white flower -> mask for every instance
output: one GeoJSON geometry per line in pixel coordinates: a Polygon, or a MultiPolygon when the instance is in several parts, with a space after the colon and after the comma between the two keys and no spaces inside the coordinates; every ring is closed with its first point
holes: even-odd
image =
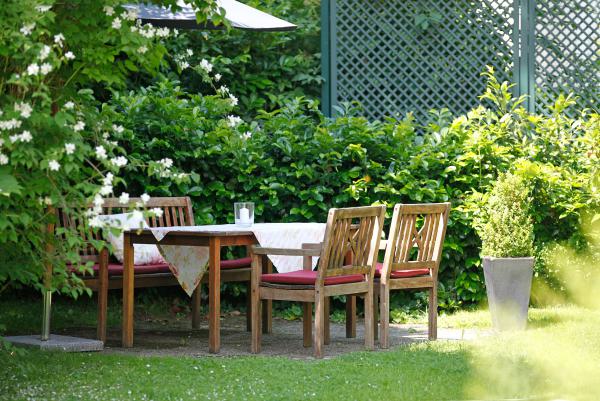
{"type": "Polygon", "coordinates": [[[234,127],[242,123],[242,119],[241,118],[237,116],[230,115],[228,116],[227,117],[227,123],[230,127],[234,127]]]}
{"type": "Polygon", "coordinates": [[[126,165],[127,165],[128,161],[124,156],[117,156],[119,157],[112,158],[110,161],[111,163],[117,167],[122,167],[126,165]]]}
{"type": "Polygon", "coordinates": [[[169,158],[163,158],[165,159],[161,159],[158,163],[162,164],[164,168],[168,168],[172,167],[173,163],[173,160],[169,158]]]}
{"type": "Polygon", "coordinates": [[[75,55],[70,51],[69,50],[66,54],[65,52],[65,58],[69,60],[75,59],[75,55]]]}
{"type": "Polygon", "coordinates": [[[65,39],[64,35],[62,33],[58,33],[60,34],[54,35],[54,42],[60,46],[62,46],[63,42],[65,39]]]}
{"type": "Polygon", "coordinates": [[[36,5],[36,10],[41,13],[44,13],[50,10],[51,8],[51,6],[49,5],[38,5],[37,7],[36,5]]]}
{"type": "Polygon", "coordinates": [[[138,210],[134,210],[132,213],[131,217],[133,220],[137,220],[137,221],[145,219],[142,211],[138,210]]]}
{"type": "Polygon", "coordinates": [[[188,56],[192,56],[193,54],[193,50],[188,48],[187,50],[186,48],[186,52],[188,56]]]}
{"type": "Polygon", "coordinates": [[[112,16],[114,13],[114,8],[110,6],[104,6],[103,10],[107,16],[112,16]]]}
{"type": "Polygon", "coordinates": [[[218,73],[214,76],[215,81],[218,81],[216,82],[220,81],[220,80],[222,77],[222,75],[218,73]]]}
{"type": "Polygon", "coordinates": [[[95,150],[96,156],[99,160],[103,160],[107,158],[107,153],[105,149],[102,145],[98,145],[100,146],[96,146],[95,150]]]}
{"type": "Polygon", "coordinates": [[[147,52],[148,48],[146,46],[142,46],[140,47],[139,47],[137,51],[139,52],[137,53],[143,54],[147,52]]]}
{"type": "Polygon", "coordinates": [[[32,140],[32,136],[30,132],[26,130],[27,131],[23,131],[23,132],[21,135],[20,140],[24,142],[29,142],[32,140]]]}
{"type": "Polygon", "coordinates": [[[113,130],[118,133],[123,133],[124,131],[124,127],[120,125],[117,125],[113,124],[112,127],[113,130]]]}
{"type": "Polygon", "coordinates": [[[119,203],[125,205],[129,203],[129,194],[125,192],[124,192],[120,195],[119,199],[119,203]]]}
{"type": "Polygon", "coordinates": [[[14,143],[20,140],[20,135],[11,135],[9,138],[10,142],[13,143],[14,143]]]}
{"type": "Polygon", "coordinates": [[[136,26],[131,26],[130,29],[131,32],[133,33],[137,32],[139,28],[136,26]]]}
{"type": "Polygon", "coordinates": [[[238,103],[238,98],[236,97],[232,94],[230,94],[229,98],[232,105],[232,106],[236,106],[238,103]]]}
{"type": "Polygon", "coordinates": [[[76,147],[75,144],[71,143],[66,143],[65,146],[65,153],[68,155],[70,155],[74,153],[76,147]]]}
{"type": "Polygon", "coordinates": [[[113,189],[112,185],[103,185],[100,190],[100,194],[104,196],[106,196],[112,193],[113,189]]]}
{"type": "Polygon", "coordinates": [[[75,105],[74,102],[70,101],[69,101],[65,103],[64,106],[67,109],[73,109],[75,105]]]}
{"type": "Polygon", "coordinates": [[[181,61],[177,63],[179,64],[178,65],[181,70],[185,70],[185,69],[189,68],[189,63],[185,61],[181,61]]]}
{"type": "Polygon", "coordinates": [[[5,121],[0,121],[0,130],[9,130],[17,128],[20,128],[21,124],[21,121],[13,118],[13,119],[5,121]]]}
{"type": "Polygon", "coordinates": [[[20,112],[21,117],[25,118],[29,118],[31,115],[33,109],[32,108],[29,104],[23,102],[19,104],[15,104],[14,108],[16,112],[17,111],[20,112]]]}
{"type": "Polygon", "coordinates": [[[157,207],[158,208],[153,208],[150,210],[152,214],[156,215],[155,216],[160,218],[163,214],[164,213],[162,209],[157,207]]]}
{"type": "Polygon", "coordinates": [[[0,139],[0,147],[2,147],[4,143],[4,141],[1,137],[0,139]]]}
{"type": "Polygon", "coordinates": [[[48,196],[44,197],[42,201],[45,205],[50,206],[53,204],[52,198],[48,196]]]}
{"type": "Polygon", "coordinates": [[[52,65],[48,63],[45,63],[40,66],[40,71],[42,75],[47,75],[52,69],[52,65]]]}
{"type": "Polygon", "coordinates": [[[55,160],[50,160],[48,164],[49,169],[52,171],[58,171],[60,168],[60,163],[55,160]]]}
{"type": "Polygon", "coordinates": [[[216,91],[223,96],[225,96],[229,94],[229,90],[227,86],[223,85],[216,91]]]}
{"type": "Polygon", "coordinates": [[[49,56],[51,49],[48,45],[44,45],[41,50],[39,55],[39,59],[42,61],[46,59],[49,56]]]}
{"type": "Polygon", "coordinates": [[[245,139],[250,139],[252,135],[253,134],[249,131],[246,132],[241,136],[245,139]]]}
{"type": "MultiPolygon", "coordinates": [[[[102,220],[97,216],[95,216],[88,220],[88,225],[93,228],[94,227],[101,227],[103,224],[102,220]]],[[[101,209],[100,210],[101,212],[101,209]]]]}
{"type": "Polygon", "coordinates": [[[27,74],[30,75],[36,75],[39,73],[39,69],[40,70],[38,65],[34,63],[35,64],[30,64],[27,68],[27,74]]]}
{"type": "Polygon", "coordinates": [[[121,19],[117,17],[117,18],[114,19],[112,23],[112,28],[117,29],[117,30],[121,28],[121,19]]]}
{"type": "Polygon", "coordinates": [[[79,121],[73,126],[73,130],[76,132],[82,131],[85,127],[85,123],[81,121],[79,121]]]}
{"type": "Polygon", "coordinates": [[[200,63],[200,67],[207,73],[209,73],[212,71],[213,67],[213,65],[208,61],[206,59],[202,59],[200,63]]]}
{"type": "Polygon", "coordinates": [[[33,30],[34,29],[35,29],[36,24],[34,23],[30,23],[32,24],[24,25],[20,30],[20,31],[23,35],[27,36],[30,35],[33,30]]]}
{"type": "Polygon", "coordinates": [[[109,171],[105,177],[104,177],[103,181],[103,185],[111,185],[113,181],[114,177],[115,176],[111,173],[109,171]]]}
{"type": "Polygon", "coordinates": [[[8,164],[9,160],[8,158],[5,154],[1,153],[0,154],[0,165],[4,165],[8,164]]]}
{"type": "Polygon", "coordinates": [[[141,198],[141,199],[144,204],[148,203],[151,197],[146,193],[145,193],[143,194],[142,194],[140,198],[141,198]]]}
{"type": "Polygon", "coordinates": [[[107,132],[103,132],[102,136],[104,140],[108,140],[110,136],[111,135],[107,132]]]}
{"type": "Polygon", "coordinates": [[[96,207],[101,207],[104,203],[104,199],[98,194],[96,194],[94,198],[93,202],[96,207]]]}
{"type": "Polygon", "coordinates": [[[134,21],[138,17],[138,13],[137,9],[128,9],[128,10],[124,12],[121,14],[121,18],[126,19],[130,21],[134,21]]]}
{"type": "Polygon", "coordinates": [[[168,37],[170,32],[169,29],[170,28],[164,27],[162,28],[158,28],[156,31],[156,36],[161,37],[168,37]]]}

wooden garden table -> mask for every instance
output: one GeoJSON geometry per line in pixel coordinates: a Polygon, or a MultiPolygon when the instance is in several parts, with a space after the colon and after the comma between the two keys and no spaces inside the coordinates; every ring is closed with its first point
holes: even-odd
{"type": "MultiPolygon", "coordinates": [[[[203,246],[208,247],[209,251],[208,271],[209,275],[209,352],[218,353],[220,349],[220,252],[221,246],[247,246],[257,244],[253,231],[171,231],[160,241],[160,245],[203,246]]],[[[123,290],[122,344],[123,347],[133,347],[134,307],[134,281],[133,244],[159,244],[151,230],[136,230],[124,232],[124,257],[123,290]]]]}

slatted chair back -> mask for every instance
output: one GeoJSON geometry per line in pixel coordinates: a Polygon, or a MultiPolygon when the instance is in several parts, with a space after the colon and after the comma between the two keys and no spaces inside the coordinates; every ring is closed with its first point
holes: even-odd
{"type": "Polygon", "coordinates": [[[390,272],[398,270],[429,269],[432,275],[436,278],[440,260],[450,207],[450,203],[434,203],[430,204],[397,204],[394,209],[384,262],[384,275],[389,278],[390,272]]]}
{"type": "MultiPolygon", "coordinates": [[[[153,197],[143,206],[147,209],[159,208],[163,211],[163,215],[159,217],[150,217],[146,218],[147,224],[151,227],[194,226],[194,219],[191,199],[188,197],[153,197]]],[[[82,260],[96,260],[100,252],[91,244],[95,240],[103,240],[101,232],[94,232],[80,216],[84,216],[85,209],[70,209],[79,213],[70,213],[68,209],[58,208],[55,211],[57,219],[55,230],[56,235],[60,237],[64,237],[64,229],[79,232],[80,237],[86,242],[86,245],[81,251],[82,260]]],[[[140,198],[130,198],[128,204],[121,204],[118,198],[106,198],[102,206],[102,214],[109,215],[128,212],[132,207],[142,202],[140,198]]]]}
{"type": "Polygon", "coordinates": [[[316,285],[322,286],[326,277],[354,274],[365,274],[369,280],[373,279],[379,243],[381,237],[385,215],[385,206],[370,206],[368,207],[360,207],[336,209],[330,209],[323,244],[319,261],[319,272],[316,285]]]}

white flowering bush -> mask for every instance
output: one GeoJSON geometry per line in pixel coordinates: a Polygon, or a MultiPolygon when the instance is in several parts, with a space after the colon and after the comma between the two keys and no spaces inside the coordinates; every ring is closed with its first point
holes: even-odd
{"type": "MultiPolygon", "coordinates": [[[[55,235],[49,235],[47,227],[55,223],[53,208],[67,209],[70,214],[83,208],[82,222],[90,226],[101,226],[98,218],[104,197],[115,196],[114,185],[125,185],[121,177],[124,169],[136,167],[164,177],[171,176],[172,159],[165,157],[157,163],[158,169],[147,164],[133,166],[118,139],[127,130],[115,121],[115,112],[98,101],[98,95],[123,86],[131,73],[142,71],[153,74],[157,71],[166,52],[163,42],[174,33],[166,28],[157,28],[139,23],[135,8],[123,8],[120,0],[83,0],[75,2],[8,0],[0,8],[0,169],[0,292],[11,283],[40,285],[44,265],[50,263],[54,267],[53,288],[77,297],[83,289],[80,281],[66,263],[72,263],[77,267],[79,250],[83,245],[77,227],[58,229],[55,235]]],[[[202,12],[198,17],[211,14],[214,22],[222,21],[214,0],[191,0],[202,12]]],[[[176,8],[176,0],[165,0],[163,4],[176,8]]],[[[124,202],[129,198],[125,190],[119,197],[124,202]]]]}

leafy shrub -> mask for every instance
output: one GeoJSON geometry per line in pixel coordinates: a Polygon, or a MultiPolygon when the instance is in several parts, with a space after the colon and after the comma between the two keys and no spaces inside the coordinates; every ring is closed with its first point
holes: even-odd
{"type": "Polygon", "coordinates": [[[529,189],[523,179],[516,175],[508,173],[501,175],[494,185],[490,193],[485,196],[483,210],[474,223],[482,242],[482,255],[486,256],[506,258],[515,257],[525,257],[533,255],[533,225],[529,213],[529,189]]]}

